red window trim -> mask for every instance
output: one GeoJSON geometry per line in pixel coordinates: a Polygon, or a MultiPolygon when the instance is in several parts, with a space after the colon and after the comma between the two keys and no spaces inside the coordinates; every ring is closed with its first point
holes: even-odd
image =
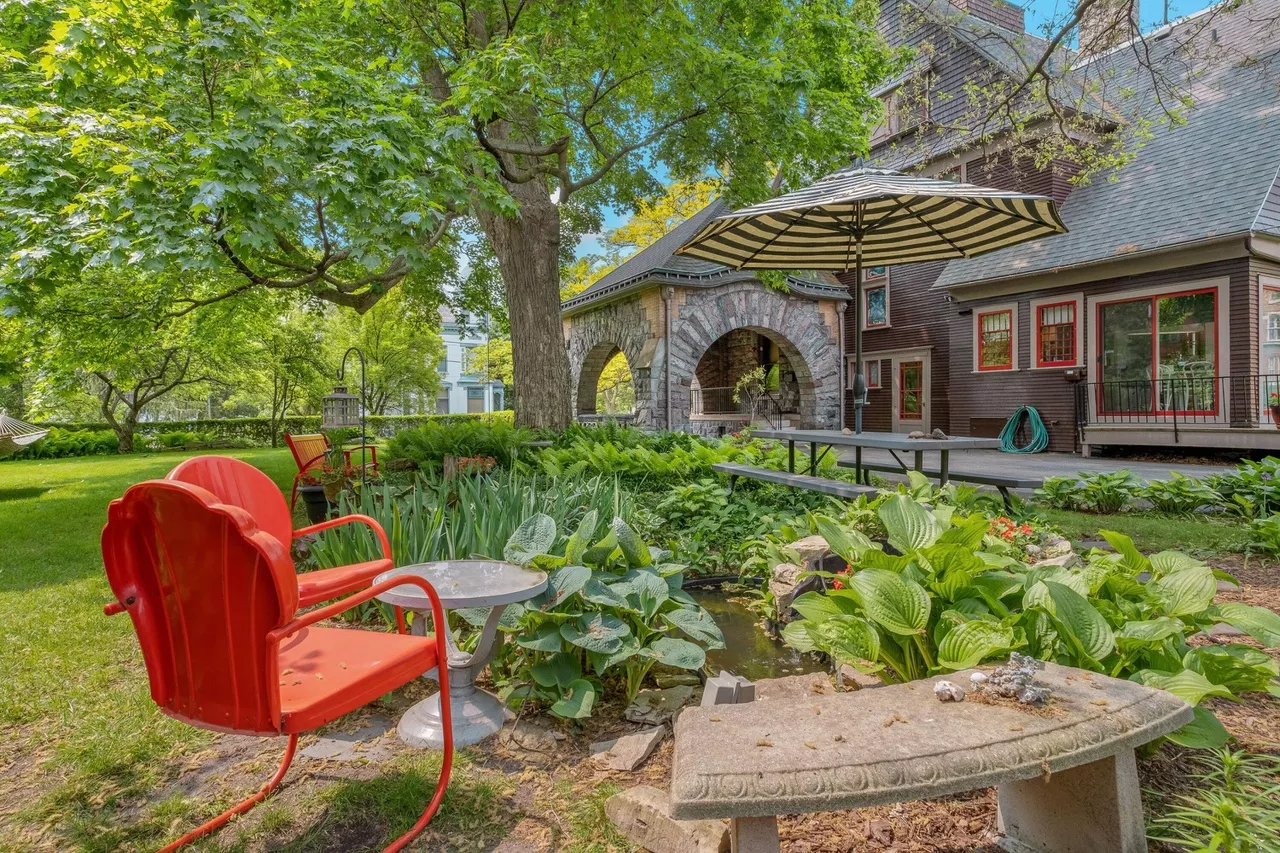
{"type": "MultiPolygon", "coordinates": [[[[1221,407],[1220,394],[1214,393],[1214,405],[1212,409],[1178,410],[1159,409],[1156,403],[1157,395],[1152,394],[1152,409],[1143,411],[1122,411],[1104,410],[1104,390],[1107,379],[1101,368],[1104,342],[1101,313],[1104,306],[1130,302],[1147,301],[1152,303],[1151,328],[1153,343],[1158,340],[1158,313],[1155,302],[1161,299],[1210,293],[1214,295],[1214,321],[1215,337],[1211,353],[1216,377],[1219,364],[1221,288],[1213,286],[1186,290],[1178,290],[1128,298],[1119,298],[1096,302],[1095,307],[1095,322],[1099,371],[1097,411],[1102,415],[1109,416],[1143,414],[1168,415],[1176,414],[1217,416],[1221,407]]],[[[1159,381],[1157,361],[1153,358],[1151,369],[1151,379],[1153,383],[1159,381]]]]}
{"type": "Polygon", "coordinates": [[[977,370],[981,372],[1002,371],[1008,371],[1013,369],[1014,353],[1014,308],[1005,308],[997,310],[978,313],[976,323],[976,360],[977,370]],[[1004,364],[983,366],[982,361],[983,331],[982,324],[983,318],[987,316],[994,316],[1001,314],[1008,314],[1010,318],[1009,329],[1009,361],[1004,364]]]}
{"type": "Polygon", "coordinates": [[[922,360],[916,360],[899,362],[898,369],[898,421],[923,421],[923,398],[924,394],[923,369],[924,365],[922,360]],[[919,387],[911,389],[917,393],[918,410],[914,415],[905,411],[906,389],[904,380],[905,368],[914,365],[918,367],[919,387]]]}
{"type": "Polygon", "coordinates": [[[1077,339],[1080,307],[1076,298],[1052,303],[1043,303],[1035,305],[1035,315],[1036,331],[1035,352],[1036,366],[1046,368],[1074,366],[1078,364],[1077,339]],[[1073,318],[1071,324],[1071,344],[1072,356],[1070,360],[1063,361],[1045,362],[1041,361],[1042,346],[1041,333],[1044,325],[1041,321],[1042,313],[1045,309],[1059,307],[1069,305],[1073,307],[1073,318]]]}
{"type": "MultiPolygon", "coordinates": [[[[880,283],[870,286],[864,286],[862,290],[863,306],[863,311],[862,316],[864,329],[871,329],[884,328],[889,326],[889,308],[887,288],[887,275],[883,277],[885,283],[880,283]],[[885,321],[881,323],[871,323],[869,319],[869,297],[871,290],[882,289],[885,291],[885,321]]],[[[876,282],[881,281],[881,277],[877,277],[876,282]]]]}

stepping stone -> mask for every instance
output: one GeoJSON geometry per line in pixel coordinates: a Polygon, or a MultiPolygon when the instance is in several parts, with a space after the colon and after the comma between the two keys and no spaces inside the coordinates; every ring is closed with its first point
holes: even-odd
{"type": "Polygon", "coordinates": [[[694,692],[693,687],[688,685],[677,686],[659,690],[649,689],[640,691],[633,703],[624,710],[624,718],[630,722],[654,725],[659,725],[669,722],[675,712],[689,702],[694,692]]]}
{"type": "Polygon", "coordinates": [[[392,747],[380,742],[381,736],[394,728],[394,722],[384,717],[375,715],[365,725],[353,732],[332,732],[301,750],[301,755],[309,759],[345,762],[363,762],[378,763],[392,756],[392,747]]]}
{"type": "Polygon", "coordinates": [[[609,740],[594,743],[590,746],[594,762],[599,768],[626,772],[632,772],[641,765],[667,736],[669,730],[663,725],[645,729],[609,740]]]}
{"type": "Polygon", "coordinates": [[[649,786],[637,786],[610,797],[605,804],[606,816],[615,827],[636,846],[653,853],[729,853],[730,843],[727,823],[720,820],[674,820],[668,815],[668,794],[649,786]]]}

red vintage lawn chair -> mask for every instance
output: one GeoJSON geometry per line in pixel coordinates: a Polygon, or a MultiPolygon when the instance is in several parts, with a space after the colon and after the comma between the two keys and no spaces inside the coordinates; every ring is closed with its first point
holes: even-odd
{"type": "MultiPolygon", "coordinates": [[[[129,613],[146,663],[152,698],[167,715],[202,728],[247,735],[289,736],[280,769],[257,793],[162,849],[167,853],[213,831],[266,798],[282,781],[295,753],[299,734],[315,729],[435,669],[440,683],[443,730],[452,733],[445,656],[436,638],[317,626],[321,622],[401,582],[417,585],[429,595],[436,631],[446,624],[436,591],[423,579],[406,577],[383,582],[348,598],[298,616],[298,586],[287,546],[257,525],[247,510],[224,504],[205,488],[174,480],[152,480],[135,485],[110,505],[102,542],[106,572],[116,600],[103,609],[108,614],[129,613]]],[[[441,803],[450,775],[453,755],[452,737],[446,735],[442,771],[433,797],[414,826],[385,849],[389,853],[402,849],[426,827],[441,803]]]]}
{"type": "MultiPolygon", "coordinates": [[[[284,439],[292,454],[298,467],[298,472],[295,477],[290,500],[290,509],[296,504],[297,492],[300,479],[310,470],[321,468],[325,465],[331,446],[327,437],[323,434],[292,435],[285,432],[284,439]]],[[[347,448],[342,451],[345,463],[350,468],[352,453],[359,451],[368,451],[369,461],[363,463],[366,471],[375,475],[378,473],[377,450],[376,445],[362,445],[362,446],[347,448]]]]}
{"type": "Polygon", "coordinates": [[[199,486],[212,493],[220,503],[241,508],[250,515],[258,526],[288,548],[292,539],[352,522],[364,523],[373,529],[381,545],[382,559],[345,566],[307,572],[297,575],[299,606],[305,607],[366,588],[375,576],[394,567],[388,536],[378,522],[367,516],[355,514],[325,521],[294,531],[292,527],[292,515],[279,489],[265,473],[242,461],[228,457],[211,455],[194,457],[179,464],[166,476],[167,480],[184,482],[199,486]]]}

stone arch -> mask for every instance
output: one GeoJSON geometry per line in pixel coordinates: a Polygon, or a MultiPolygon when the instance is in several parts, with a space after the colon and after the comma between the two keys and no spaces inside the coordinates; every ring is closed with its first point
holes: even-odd
{"type": "Polygon", "coordinates": [[[616,302],[566,319],[565,334],[570,364],[574,415],[590,418],[596,415],[596,390],[601,372],[615,353],[621,352],[626,359],[631,373],[636,402],[633,422],[648,424],[652,417],[653,381],[651,366],[653,359],[651,310],[637,300],[616,302]]]}
{"type": "Polygon", "coordinates": [[[774,342],[795,373],[799,394],[801,428],[835,428],[839,422],[840,386],[840,355],[834,306],[827,311],[815,300],[779,293],[755,283],[741,283],[711,290],[690,291],[682,304],[671,334],[671,403],[674,427],[689,426],[690,392],[700,360],[718,339],[736,330],[749,330],[774,342]]]}
{"type": "MultiPolygon", "coordinates": [[[[606,366],[619,354],[626,360],[630,371],[631,361],[621,347],[608,341],[598,344],[587,352],[577,373],[578,377],[575,392],[575,415],[585,415],[598,414],[596,402],[600,378],[606,366]]],[[[632,381],[634,386],[635,381],[633,372],[632,381]]]]}

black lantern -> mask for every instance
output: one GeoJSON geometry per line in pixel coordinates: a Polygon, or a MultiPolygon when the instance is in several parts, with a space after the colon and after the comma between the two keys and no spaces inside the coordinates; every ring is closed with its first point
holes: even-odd
{"type": "Polygon", "coordinates": [[[322,412],[321,429],[326,430],[342,429],[361,426],[361,419],[360,398],[356,395],[349,393],[344,385],[334,386],[333,392],[325,396],[322,401],[322,412]]]}

